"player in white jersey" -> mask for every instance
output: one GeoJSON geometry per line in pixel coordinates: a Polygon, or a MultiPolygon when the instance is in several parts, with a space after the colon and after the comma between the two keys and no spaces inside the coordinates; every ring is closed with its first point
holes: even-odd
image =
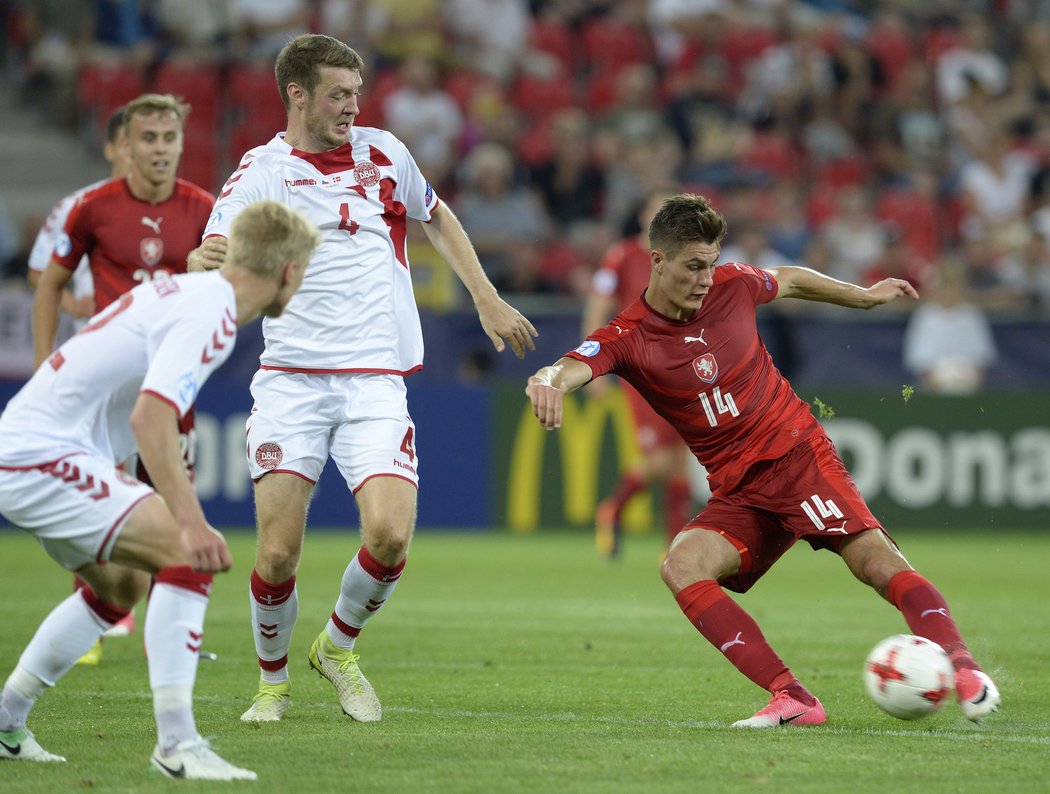
{"type": "Polygon", "coordinates": [[[403,377],[422,367],[423,343],[406,254],[406,223],[421,220],[429,238],[470,291],[484,329],[499,352],[508,343],[520,358],[533,345],[534,327],[500,298],[484,273],[469,240],[451,210],[440,202],[404,145],[387,131],[355,127],[363,64],[357,52],[330,36],[307,34],[293,39],[276,58],[277,85],[288,112],[287,131],[246,154],[221,192],[202,246],[190,259],[205,268],[221,262],[228,225],[248,203],[264,197],[281,201],[303,212],[322,231],[323,240],[309,266],[303,287],[282,318],[265,321],[262,367],[251,384],[255,404],[248,426],[248,458],[254,484],[259,536],[257,558],[250,585],[252,624],[261,673],[258,695],[242,719],[249,722],[281,719],[289,703],[288,652],[298,609],[295,581],[311,493],[329,455],[336,462],[359,506],[363,545],[345,570],[332,616],[311,647],[309,663],[335,686],[344,712],[361,722],[381,719],[380,701],[358,667],[354,644],[361,629],[388,599],[404,567],[416,513],[417,465],[415,428],[408,411],[403,377]]]}
{"type": "MultiPolygon", "coordinates": [[[[27,278],[30,286],[35,289],[52,256],[55,246],[63,231],[68,215],[79,198],[109,180],[101,180],[77,190],[61,199],[52,209],[36,237],[29,256],[27,278]]],[[[79,328],[94,312],[94,297],[93,280],[86,255],[74,272],[70,290],[64,293],[61,308],[76,320],[79,328]]],[[[111,167],[110,179],[118,179],[126,176],[130,168],[130,162],[126,149],[121,142],[124,137],[124,107],[120,106],[112,113],[107,124],[107,139],[103,149],[103,155],[111,167]]]]}
{"type": "MultiPolygon", "coordinates": [[[[69,214],[80,197],[109,180],[101,180],[73,192],[59,201],[52,209],[34,241],[28,261],[27,280],[34,290],[53,255],[56,244],[61,237],[69,214]]],[[[94,284],[88,257],[84,255],[73,274],[69,289],[63,291],[61,309],[73,318],[75,328],[79,329],[95,311],[94,284]]],[[[120,179],[126,177],[132,165],[125,144],[124,105],[114,110],[107,123],[107,138],[102,154],[111,167],[110,179],[120,179]]],[[[105,636],[125,636],[135,631],[134,613],[130,612],[107,632],[105,636]]],[[[77,661],[84,664],[99,664],[103,644],[101,639],[77,661]]],[[[79,589],[85,586],[83,580],[74,575],[74,588],[79,589]]]]}
{"type": "Polygon", "coordinates": [[[92,587],[73,593],[47,616],[26,648],[0,694],[0,760],[65,761],[43,749],[25,725],[32,706],[106,630],[130,610],[151,575],[155,581],[146,614],[144,631],[158,740],[149,763],[167,776],[206,779],[256,779],[253,772],[233,766],[214,753],[197,731],[192,709],[192,694],[213,572],[228,570],[233,562],[223,537],[208,524],[183,463],[178,438],[178,419],[192,406],[203,383],[231,354],[238,327],[261,315],[278,316],[299,286],[320,234],[300,214],[274,202],[261,202],[245,209],[231,233],[229,262],[217,273],[177,275],[153,280],[123,294],[48,358],[0,415],[0,446],[5,452],[0,472],[0,514],[35,537],[54,560],[81,575],[92,587]],[[137,449],[156,491],[116,467],[137,449]]]}

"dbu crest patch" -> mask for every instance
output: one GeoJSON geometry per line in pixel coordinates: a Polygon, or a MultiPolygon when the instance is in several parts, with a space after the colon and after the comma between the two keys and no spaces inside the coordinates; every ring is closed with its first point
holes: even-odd
{"type": "Polygon", "coordinates": [[[717,362],[713,354],[706,353],[693,360],[692,364],[697,377],[702,381],[706,383],[712,383],[716,380],[718,372],[717,362]]]}
{"type": "Polygon", "coordinates": [[[358,183],[365,188],[373,187],[379,183],[381,176],[380,172],[377,166],[370,161],[366,161],[357,164],[354,168],[354,175],[358,183]]]}
{"type": "Polygon", "coordinates": [[[269,470],[278,467],[283,459],[283,453],[282,448],[277,443],[267,442],[260,445],[257,449],[255,455],[255,459],[257,464],[260,468],[269,470]]]}

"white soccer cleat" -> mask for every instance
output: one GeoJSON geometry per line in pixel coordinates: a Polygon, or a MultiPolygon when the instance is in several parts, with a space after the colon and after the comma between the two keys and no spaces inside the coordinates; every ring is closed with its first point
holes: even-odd
{"type": "Polygon", "coordinates": [[[42,748],[31,732],[25,727],[8,732],[0,731],[0,759],[5,760],[45,762],[65,762],[66,758],[48,752],[42,748]]]}
{"type": "Polygon", "coordinates": [[[331,641],[326,631],[322,630],[321,634],[316,638],[309,652],[309,663],[321,676],[329,680],[337,690],[341,706],[345,714],[358,721],[364,722],[379,721],[381,717],[381,704],[374,690],[359,668],[357,662],[359,655],[347,650],[337,648],[331,641]]]}
{"type": "Polygon", "coordinates": [[[167,777],[185,779],[216,780],[258,780],[255,772],[234,766],[215,753],[203,737],[198,736],[194,739],[179,743],[167,754],[162,754],[159,745],[155,748],[150,760],[151,768],[167,777]]]}
{"type": "Polygon", "coordinates": [[[977,722],[989,714],[998,711],[1001,701],[1001,697],[997,688],[991,678],[982,671],[963,667],[955,672],[955,687],[957,696],[964,715],[969,720],[977,722]]]}
{"type": "Polygon", "coordinates": [[[290,682],[273,685],[260,680],[259,691],[254,697],[251,707],[239,718],[243,722],[268,722],[281,720],[290,705],[290,682]]]}

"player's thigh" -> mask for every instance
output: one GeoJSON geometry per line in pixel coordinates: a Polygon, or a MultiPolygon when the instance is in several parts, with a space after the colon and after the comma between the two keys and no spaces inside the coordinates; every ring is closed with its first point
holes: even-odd
{"type": "Polygon", "coordinates": [[[0,512],[13,524],[32,534],[52,558],[71,571],[86,565],[105,562],[110,559],[137,506],[156,497],[152,489],[117,469],[110,460],[79,453],[44,466],[28,469],[0,469],[0,512]]]}
{"type": "Polygon", "coordinates": [[[296,567],[300,558],[308,508],[314,486],[312,482],[296,474],[285,472],[270,472],[254,484],[254,495],[257,519],[257,557],[260,562],[280,567],[296,567]]]}
{"type": "Polygon", "coordinates": [[[751,588],[796,541],[795,536],[784,529],[773,515],[756,507],[746,497],[729,499],[713,496],[703,510],[687,524],[685,530],[706,529],[724,539],[732,548],[737,565],[735,569],[719,568],[712,577],[726,588],[742,593],[751,588]]]}
{"type": "Polygon", "coordinates": [[[115,544],[111,559],[115,563],[155,573],[163,568],[189,565],[190,561],[182,540],[182,533],[163,499],[158,494],[152,494],[134,507],[115,544]]]}
{"type": "Polygon", "coordinates": [[[247,460],[251,477],[254,482],[271,473],[291,473],[316,484],[327,461],[332,430],[342,420],[344,400],[332,376],[261,370],[253,377],[251,388],[254,404],[246,424],[247,436],[247,460]]]}

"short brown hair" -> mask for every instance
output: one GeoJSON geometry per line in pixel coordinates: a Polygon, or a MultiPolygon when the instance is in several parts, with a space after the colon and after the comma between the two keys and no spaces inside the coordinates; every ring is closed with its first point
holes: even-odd
{"type": "Polygon", "coordinates": [[[324,66],[363,71],[363,60],[359,54],[349,46],[335,38],[321,34],[302,34],[294,38],[283,47],[277,56],[275,64],[275,75],[280,95],[287,110],[291,107],[287,91],[288,84],[294,83],[300,86],[308,93],[312,93],[320,82],[320,67],[324,66]]]}
{"type": "Polygon", "coordinates": [[[271,200],[263,200],[247,206],[235,219],[232,225],[228,244],[227,261],[234,266],[243,268],[267,279],[277,277],[289,261],[299,261],[305,267],[321,240],[321,232],[297,211],[287,206],[271,200]]]}
{"type": "Polygon", "coordinates": [[[727,233],[728,227],[725,218],[711,206],[710,202],[703,196],[694,194],[679,194],[667,198],[649,225],[649,242],[652,249],[661,251],[672,258],[688,243],[720,243],[727,233]]]}
{"type": "Polygon", "coordinates": [[[132,117],[136,115],[150,115],[156,113],[172,112],[178,119],[183,127],[192,107],[173,95],[148,93],[131,100],[124,108],[123,119],[123,125],[126,132],[129,128],[132,117]]]}

